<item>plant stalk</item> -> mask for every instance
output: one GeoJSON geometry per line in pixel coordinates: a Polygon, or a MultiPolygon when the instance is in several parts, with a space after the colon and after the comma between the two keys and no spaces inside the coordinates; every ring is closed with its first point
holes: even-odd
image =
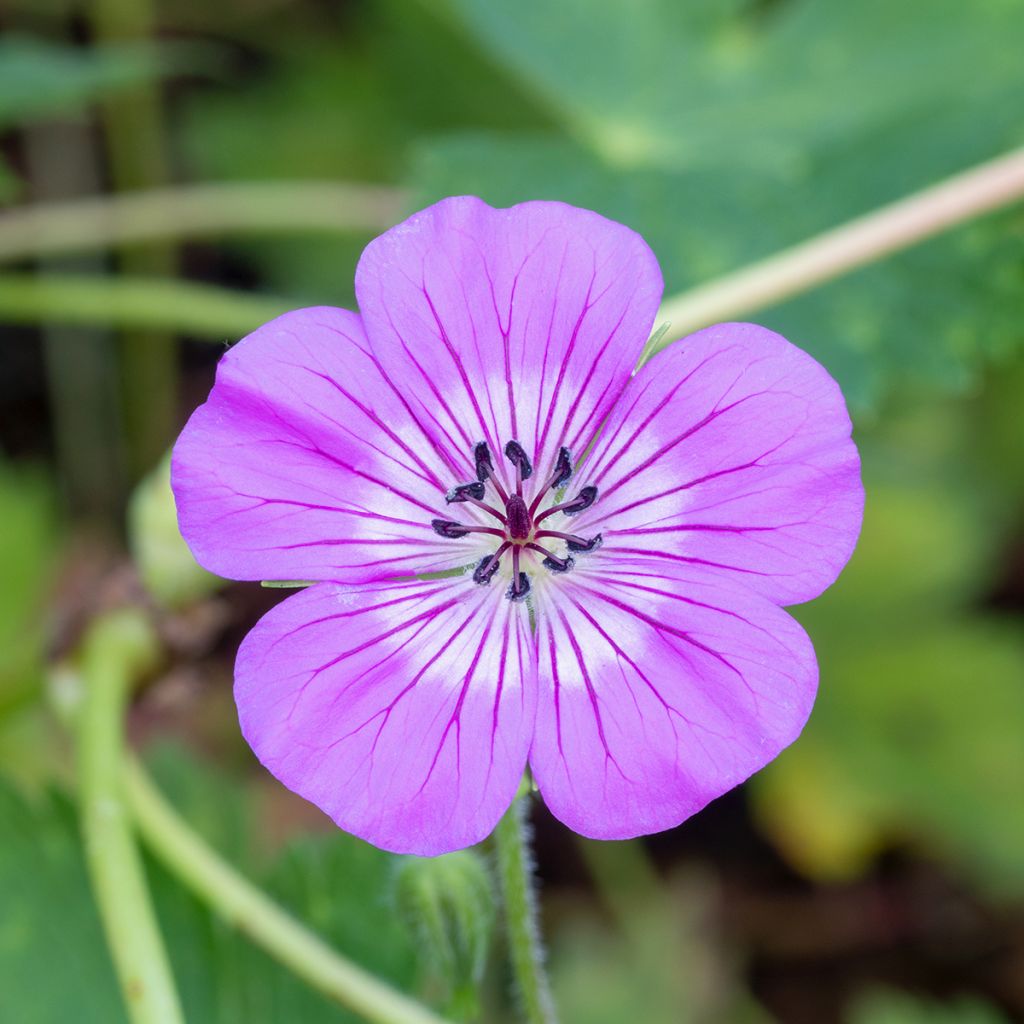
{"type": "Polygon", "coordinates": [[[443,1019],[344,958],[240,875],[214,851],[182,820],[158,791],[138,763],[130,760],[125,768],[124,783],[130,809],[140,833],[152,852],[184,886],[278,961],[323,994],[375,1024],[445,1024],[443,1019]]]}
{"type": "Polygon", "coordinates": [[[643,354],[642,362],[678,338],[697,329],[776,304],[931,237],[1024,198],[1024,147],[979,165],[750,266],[665,300],[655,322],[670,321],[672,328],[643,354]]]}
{"type": "Polygon", "coordinates": [[[405,197],[402,191],[386,186],[310,181],[207,184],[140,190],[117,195],[29,205],[0,213],[0,263],[44,256],[93,251],[153,241],[215,238],[230,234],[274,234],[376,232],[385,230],[401,218],[405,197]]]}
{"type": "Polygon", "coordinates": [[[113,612],[96,621],[85,638],[82,651],[83,701],[79,723],[78,747],[81,819],[88,871],[130,1020],[135,1024],[184,1024],[184,1019],[147,888],[143,866],[133,836],[122,787],[125,747],[123,731],[124,709],[134,681],[155,660],[156,643],[146,619],[135,611],[113,612]]]}
{"type": "Polygon", "coordinates": [[[533,865],[530,849],[530,832],[525,813],[529,798],[527,794],[517,798],[498,824],[494,834],[507,938],[514,976],[523,1011],[528,1024],[556,1024],[557,1019],[544,964],[544,953],[540,937],[537,900],[533,883],[533,865]]]}

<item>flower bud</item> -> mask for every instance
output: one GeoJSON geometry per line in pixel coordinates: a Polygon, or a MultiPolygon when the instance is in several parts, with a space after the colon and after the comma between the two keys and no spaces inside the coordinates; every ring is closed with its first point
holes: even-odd
{"type": "Polygon", "coordinates": [[[144,586],[157,601],[169,607],[180,607],[204,596],[223,585],[224,581],[201,568],[194,559],[179,532],[175,504],[170,484],[170,458],[168,454],[136,487],[128,507],[128,537],[134,561],[144,586]]]}
{"type": "Polygon", "coordinates": [[[449,1015],[463,1019],[475,1016],[478,1010],[477,993],[483,974],[496,916],[496,902],[491,875],[484,858],[473,850],[463,850],[431,858],[407,857],[400,859],[395,880],[395,898],[399,910],[413,931],[421,961],[436,984],[442,987],[449,1015]]]}

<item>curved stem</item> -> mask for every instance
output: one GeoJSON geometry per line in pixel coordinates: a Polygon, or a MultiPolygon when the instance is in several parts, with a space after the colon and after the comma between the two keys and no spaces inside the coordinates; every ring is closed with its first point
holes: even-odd
{"type": "Polygon", "coordinates": [[[380,1024],[445,1024],[444,1020],[344,958],[240,875],[188,827],[164,799],[136,761],[128,762],[123,780],[130,808],[138,829],[151,850],[178,879],[198,897],[294,973],[322,993],[370,1021],[380,1024]]]}
{"type": "Polygon", "coordinates": [[[641,363],[674,340],[698,328],[780,302],[981,215],[1024,198],[1024,149],[1018,149],[971,169],[750,266],[666,300],[656,319],[671,321],[671,332],[652,340],[642,358],[641,363]]]}
{"type": "Polygon", "coordinates": [[[130,1019],[135,1024],[183,1024],[184,1019],[146,885],[143,867],[133,836],[122,790],[124,755],[123,712],[133,681],[155,656],[155,645],[151,630],[141,614],[127,611],[109,614],[96,622],[87,635],[82,650],[83,701],[78,742],[81,818],[90,879],[130,1019]]]}
{"type": "Polygon", "coordinates": [[[544,957],[537,919],[537,902],[533,886],[533,865],[529,847],[529,827],[525,818],[528,795],[516,799],[499,823],[494,833],[508,942],[516,984],[527,1021],[531,1024],[555,1024],[557,1019],[544,967],[544,957]]]}
{"type": "Polygon", "coordinates": [[[26,206],[0,213],[0,263],[48,255],[97,250],[152,241],[218,237],[229,234],[377,232],[392,226],[401,216],[406,194],[391,187],[349,183],[307,181],[294,183],[252,182],[190,185],[127,192],[117,195],[26,206]]]}

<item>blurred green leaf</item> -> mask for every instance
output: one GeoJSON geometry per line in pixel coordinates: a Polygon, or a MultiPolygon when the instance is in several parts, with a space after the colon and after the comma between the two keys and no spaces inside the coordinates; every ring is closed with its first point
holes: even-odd
{"type": "Polygon", "coordinates": [[[905,995],[882,990],[868,994],[858,1001],[850,1017],[850,1024],[1007,1024],[1007,1018],[992,1007],[973,999],[959,999],[949,1004],[939,1004],[917,1000],[905,995]]]}
{"type": "Polygon", "coordinates": [[[153,79],[165,73],[170,65],[159,52],[145,46],[123,45],[94,47],[88,50],[46,42],[29,36],[4,35],[0,39],[0,130],[44,116],[65,115],[80,110],[93,101],[153,79]]]}
{"type": "Polygon", "coordinates": [[[670,0],[609,0],[597,8],[586,0],[551,5],[540,0],[449,0],[449,7],[467,30],[559,113],[568,129],[615,165],[663,167],[793,165],[819,149],[848,142],[884,122],[897,122],[941,106],[1009,102],[1024,80],[1017,44],[1024,24],[1021,7],[998,0],[982,0],[967,7],[953,0],[916,0],[895,5],[881,0],[845,5],[820,4],[805,0],[769,6],[714,0],[680,4],[670,0]]]}
{"type": "Polygon", "coordinates": [[[52,481],[40,470],[33,467],[14,467],[0,459],[0,560],[4,582],[0,593],[0,772],[29,787],[48,777],[53,768],[48,762],[52,750],[38,696],[42,693],[44,629],[41,612],[58,551],[58,528],[52,481]]]}
{"type": "MultiPolygon", "coordinates": [[[[186,101],[179,128],[182,148],[204,179],[301,178],[395,181],[407,165],[410,146],[425,134],[471,128],[527,130],[552,124],[510,77],[481,54],[477,46],[423,6],[399,0],[382,0],[359,7],[359,13],[334,34],[285,25],[260,36],[260,51],[267,65],[261,75],[233,82],[230,89],[196,95],[186,101]]],[[[304,300],[354,305],[353,269],[368,236],[352,239],[315,239],[236,244],[232,249],[260,268],[272,288],[304,300]]]]}

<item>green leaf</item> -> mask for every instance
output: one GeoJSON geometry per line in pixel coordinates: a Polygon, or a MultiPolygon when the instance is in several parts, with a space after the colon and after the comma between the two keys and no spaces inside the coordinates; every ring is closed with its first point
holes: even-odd
{"type": "Polygon", "coordinates": [[[848,141],[883,122],[895,123],[939,106],[1007,102],[1024,77],[1017,51],[1024,14],[1017,5],[987,0],[965,7],[954,0],[914,0],[896,5],[880,0],[837,6],[804,0],[766,7],[714,0],[683,4],[668,0],[609,0],[598,8],[584,0],[552,5],[541,0],[450,0],[449,8],[468,31],[547,102],[570,131],[614,165],[671,167],[793,165],[811,152],[848,141]]]}
{"type": "Polygon", "coordinates": [[[8,35],[0,39],[0,130],[44,116],[66,115],[80,110],[96,100],[158,77],[169,69],[168,61],[153,48],[126,44],[95,47],[88,50],[49,43],[32,37],[8,35]]]}
{"type": "Polygon", "coordinates": [[[58,551],[58,531],[55,498],[51,480],[39,468],[10,465],[0,459],[0,564],[3,568],[4,583],[0,591],[0,772],[28,787],[37,785],[52,774],[53,743],[39,703],[44,672],[43,659],[44,636],[40,613],[58,551]]]}
{"type": "Polygon", "coordinates": [[[994,1008],[974,999],[961,998],[947,1005],[921,1001],[899,993],[879,990],[863,997],[855,1004],[849,1024],[1007,1024],[1007,1018],[994,1008]]]}

